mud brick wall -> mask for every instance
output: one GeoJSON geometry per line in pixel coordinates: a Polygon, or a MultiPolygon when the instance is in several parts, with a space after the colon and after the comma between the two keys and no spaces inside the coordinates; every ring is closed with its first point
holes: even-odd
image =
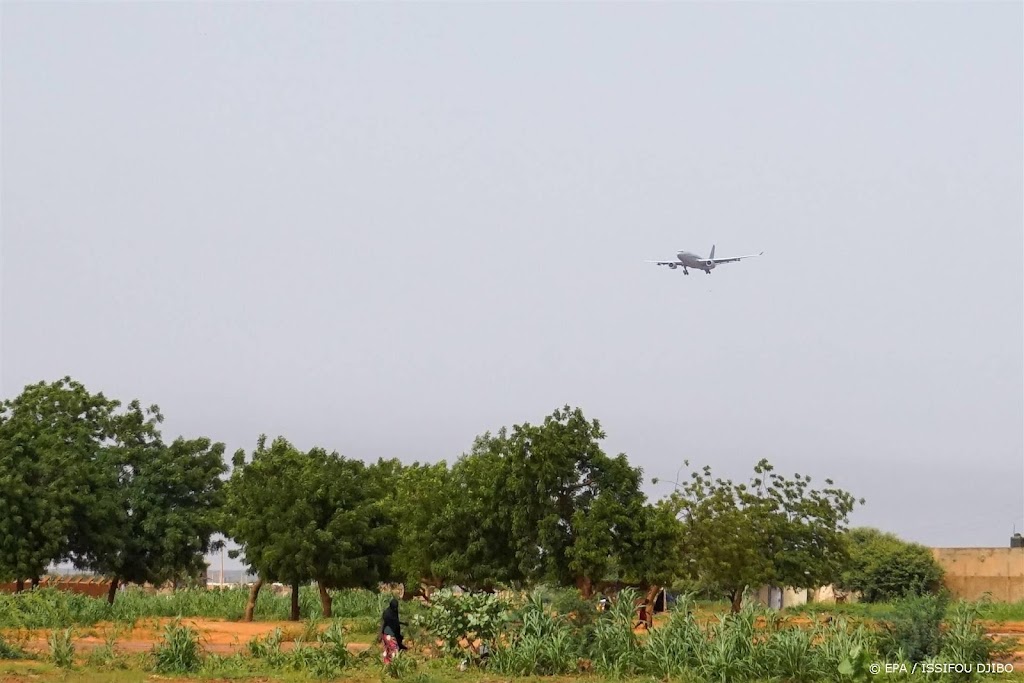
{"type": "MultiPolygon", "coordinates": [[[[111,581],[98,577],[47,577],[41,578],[39,588],[55,588],[59,590],[82,594],[94,597],[107,597],[111,581]]],[[[6,583],[0,583],[0,593],[15,593],[16,585],[15,581],[6,583]]],[[[26,591],[30,586],[30,581],[26,580],[24,583],[26,591]]]]}

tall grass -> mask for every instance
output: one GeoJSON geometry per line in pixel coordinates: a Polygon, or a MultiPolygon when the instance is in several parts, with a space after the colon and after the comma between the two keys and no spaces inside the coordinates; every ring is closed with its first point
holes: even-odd
{"type": "MultiPolygon", "coordinates": [[[[90,626],[102,621],[132,624],[144,618],[216,618],[239,621],[244,614],[249,592],[245,587],[220,590],[184,589],[165,594],[151,594],[135,588],[118,593],[114,605],[107,604],[106,600],[49,588],[14,594],[0,594],[0,628],[52,629],[73,626],[90,626]]],[[[365,590],[331,591],[334,617],[357,617],[378,619],[391,596],[365,590]]],[[[290,614],[290,595],[278,594],[264,586],[257,602],[254,618],[258,620],[287,620],[290,614]]],[[[300,618],[319,618],[322,611],[318,590],[310,585],[300,588],[300,618]]]]}
{"type": "Polygon", "coordinates": [[[680,598],[666,622],[647,635],[633,632],[633,596],[625,591],[610,613],[601,613],[592,626],[576,627],[572,622],[544,610],[540,601],[531,601],[523,612],[522,627],[497,649],[489,664],[497,673],[515,676],[568,674],[589,668],[610,679],[647,677],[663,680],[695,680],[710,683],[785,681],[790,683],[841,682],[866,677],[866,663],[884,661],[909,663],[923,659],[974,663],[990,661],[997,649],[977,623],[978,608],[962,603],[952,608],[936,641],[931,640],[933,620],[946,608],[943,603],[908,603],[895,606],[900,625],[893,630],[871,628],[842,617],[798,627],[778,613],[749,605],[736,614],[722,614],[708,624],[695,618],[694,601],[680,598]]]}
{"type": "Polygon", "coordinates": [[[59,668],[73,668],[75,649],[73,642],[72,631],[71,627],[63,630],[53,630],[48,637],[48,643],[50,650],[50,658],[59,668]]]}
{"type": "Polygon", "coordinates": [[[153,653],[156,663],[155,669],[158,673],[169,674],[185,674],[198,672],[202,665],[202,657],[197,632],[191,628],[183,626],[176,621],[167,626],[162,641],[155,646],[153,653]]]}

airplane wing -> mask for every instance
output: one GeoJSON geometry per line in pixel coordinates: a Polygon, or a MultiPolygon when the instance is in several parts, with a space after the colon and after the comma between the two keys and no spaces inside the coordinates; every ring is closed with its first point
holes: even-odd
{"type": "Polygon", "coordinates": [[[738,261],[742,260],[742,259],[755,257],[763,255],[763,251],[758,254],[739,256],[737,257],[719,258],[710,259],[716,264],[726,263],[738,261]]]}
{"type": "Polygon", "coordinates": [[[676,265],[680,265],[679,259],[671,259],[673,260],[659,261],[650,260],[644,261],[648,263],[653,263],[659,265],[670,265],[668,266],[676,265]]]}

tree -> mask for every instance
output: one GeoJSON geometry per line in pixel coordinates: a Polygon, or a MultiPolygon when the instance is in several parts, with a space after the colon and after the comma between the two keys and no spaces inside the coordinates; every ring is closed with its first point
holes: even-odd
{"type": "Polygon", "coordinates": [[[904,541],[893,534],[870,528],[854,528],[847,533],[849,559],[841,574],[838,584],[841,589],[859,592],[866,602],[888,601],[936,592],[941,586],[943,571],[929,550],[922,545],[904,541]]]}
{"type": "Polygon", "coordinates": [[[791,480],[774,473],[768,461],[762,459],[754,468],[755,475],[750,486],[712,477],[710,467],[691,474],[690,481],[680,485],[668,500],[683,525],[685,564],[691,577],[723,593],[730,599],[733,612],[739,611],[744,591],[749,587],[770,584],[809,588],[835,582],[843,566],[846,548],[843,537],[847,518],[856,503],[853,497],[826,479],[827,489],[810,489],[810,478],[796,473],[791,480]]]}
{"type": "Polygon", "coordinates": [[[315,579],[320,585],[324,616],[330,616],[331,606],[328,588],[370,586],[387,572],[389,526],[383,505],[384,473],[316,447],[305,454],[279,436],[268,448],[265,437],[261,436],[250,461],[246,464],[244,451],[237,452],[233,459],[234,470],[228,483],[223,528],[239,544],[246,564],[260,577],[250,596],[245,618],[250,621],[260,587],[265,580],[284,582],[292,586],[291,620],[299,620],[298,590],[301,584],[315,579]]]}
{"type": "Polygon", "coordinates": [[[107,600],[112,604],[119,582],[159,584],[182,576],[196,576],[205,568],[204,556],[211,551],[211,537],[217,527],[217,517],[222,498],[223,482],[220,477],[227,469],[223,459],[224,445],[202,438],[189,440],[179,438],[169,445],[163,442],[155,424],[162,421],[158,406],[152,406],[144,416],[137,402],[131,402],[128,413],[115,420],[113,444],[103,450],[106,476],[105,497],[116,505],[116,513],[106,527],[80,540],[80,550],[74,554],[76,565],[107,575],[112,580],[107,600]]]}
{"type": "Polygon", "coordinates": [[[497,445],[505,460],[501,494],[509,513],[518,571],[530,580],[580,586],[586,594],[610,567],[609,558],[618,558],[636,547],[637,517],[646,500],[640,488],[642,471],[629,465],[626,455],[608,456],[599,445],[605,434],[598,420],[587,420],[580,409],[566,406],[546,417],[541,425],[517,424],[506,438],[503,433],[497,445]]]}
{"type": "Polygon", "coordinates": [[[67,377],[52,383],[40,382],[26,387],[17,398],[4,401],[0,409],[0,530],[0,573],[15,579],[20,591],[24,578],[30,578],[34,586],[50,564],[70,556],[72,548],[102,530],[116,512],[116,508],[107,496],[102,458],[103,444],[111,434],[114,411],[120,404],[99,394],[92,394],[81,384],[67,377]]]}
{"type": "Polygon", "coordinates": [[[489,433],[476,438],[470,453],[462,455],[452,467],[445,490],[446,496],[443,506],[435,509],[433,528],[434,539],[432,571],[434,575],[473,589],[491,590],[500,585],[516,584],[524,579],[515,558],[515,539],[511,529],[511,509],[505,497],[504,488],[507,484],[507,469],[501,445],[504,433],[503,429],[496,440],[489,433]]]}
{"type": "Polygon", "coordinates": [[[387,505],[395,530],[395,541],[391,561],[393,576],[406,586],[405,597],[412,597],[421,585],[439,587],[445,578],[439,574],[438,559],[447,552],[441,543],[443,509],[451,502],[451,474],[445,461],[433,465],[416,463],[395,472],[387,505]]]}

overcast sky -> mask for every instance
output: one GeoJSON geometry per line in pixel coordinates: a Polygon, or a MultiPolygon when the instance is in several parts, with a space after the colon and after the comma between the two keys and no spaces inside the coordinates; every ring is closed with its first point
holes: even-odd
{"type": "Polygon", "coordinates": [[[532,420],[568,403],[604,423],[609,453],[625,452],[650,477],[674,478],[684,460],[744,480],[763,456],[783,472],[830,478],[868,502],[851,519],[933,546],[1005,546],[1024,525],[1024,15],[1021,3],[182,3],[2,3],[2,396],[11,398],[28,383],[70,375],[94,391],[162,406],[166,435],[206,436],[250,450],[261,432],[363,459],[454,460],[483,431],[532,420]],[[765,256],[689,275],[644,263],[686,249],[705,255],[715,243],[717,257],[765,251],[765,256]]]}

